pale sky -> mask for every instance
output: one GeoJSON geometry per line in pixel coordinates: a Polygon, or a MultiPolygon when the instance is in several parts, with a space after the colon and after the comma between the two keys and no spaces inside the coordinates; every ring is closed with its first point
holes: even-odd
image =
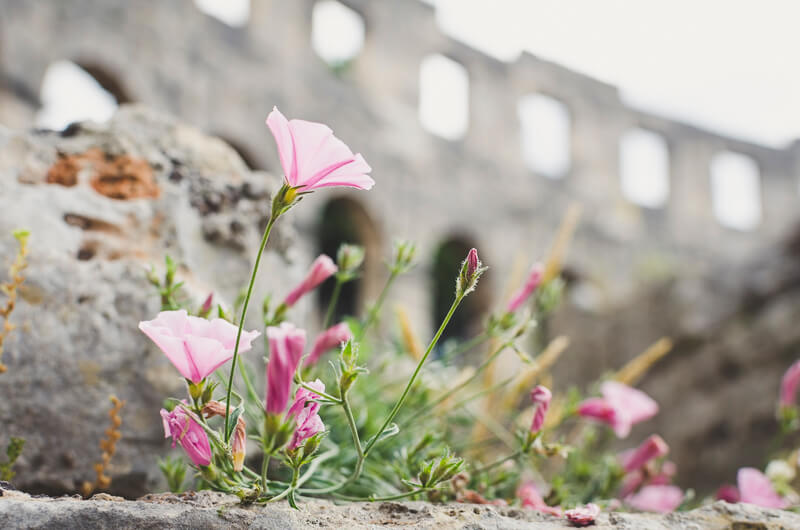
{"type": "Polygon", "coordinates": [[[438,21],[443,31],[503,60],[513,60],[523,48],[536,55],[618,86],[625,100],[636,107],[745,139],[778,147],[800,137],[800,0],[435,0],[438,21]]]}

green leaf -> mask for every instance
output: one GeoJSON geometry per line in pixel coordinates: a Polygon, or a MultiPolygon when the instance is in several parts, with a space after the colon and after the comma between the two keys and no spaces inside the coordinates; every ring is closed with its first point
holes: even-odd
{"type": "Polygon", "coordinates": [[[235,428],[238,420],[244,412],[244,408],[241,403],[230,413],[229,418],[228,430],[226,434],[226,439],[229,441],[235,428]]]}

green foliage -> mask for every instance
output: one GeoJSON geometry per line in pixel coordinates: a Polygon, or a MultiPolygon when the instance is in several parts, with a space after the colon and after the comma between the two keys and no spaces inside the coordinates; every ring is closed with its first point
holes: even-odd
{"type": "Polygon", "coordinates": [[[25,439],[17,437],[11,437],[6,449],[6,454],[7,458],[5,462],[0,462],[0,480],[5,481],[11,481],[16,474],[12,468],[22,452],[25,444],[25,439]]]}
{"type": "Polygon", "coordinates": [[[168,456],[165,458],[159,460],[158,465],[167,482],[169,490],[174,493],[180,493],[184,491],[183,485],[188,467],[184,460],[181,458],[175,458],[168,456]]]}

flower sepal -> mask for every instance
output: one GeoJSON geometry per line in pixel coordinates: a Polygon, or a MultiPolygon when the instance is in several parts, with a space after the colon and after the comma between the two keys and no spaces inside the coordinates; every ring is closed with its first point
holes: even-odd
{"type": "Polygon", "coordinates": [[[300,201],[308,192],[298,192],[299,187],[293,187],[285,183],[284,183],[274,196],[272,202],[272,206],[271,215],[273,220],[277,219],[281,215],[285,213],[300,201]]]}

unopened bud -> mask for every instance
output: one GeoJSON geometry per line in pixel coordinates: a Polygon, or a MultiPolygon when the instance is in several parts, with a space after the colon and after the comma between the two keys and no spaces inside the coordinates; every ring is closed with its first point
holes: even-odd
{"type": "Polygon", "coordinates": [[[414,242],[406,240],[397,240],[394,244],[392,262],[389,264],[390,270],[396,274],[404,273],[412,268],[416,252],[416,245],[414,242]]]}
{"type": "Polygon", "coordinates": [[[487,268],[483,266],[480,260],[476,249],[472,248],[462,264],[461,269],[456,284],[456,292],[457,296],[465,296],[474,290],[480,277],[487,268]]]}
{"type": "Polygon", "coordinates": [[[337,251],[337,263],[339,270],[338,274],[342,276],[345,281],[353,278],[356,271],[363,263],[365,255],[365,250],[362,246],[347,244],[342,244],[337,251]]]}

